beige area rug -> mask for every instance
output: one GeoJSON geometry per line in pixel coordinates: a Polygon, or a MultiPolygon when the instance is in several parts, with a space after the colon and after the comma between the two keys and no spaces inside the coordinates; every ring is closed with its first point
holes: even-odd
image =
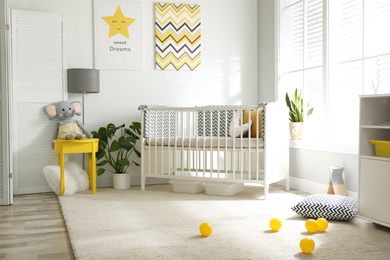
{"type": "Polygon", "coordinates": [[[304,197],[271,187],[268,200],[263,200],[263,188],[258,186],[245,186],[245,191],[230,197],[210,196],[203,193],[195,194],[173,193],[170,185],[159,185],[155,186],[147,186],[143,193],[138,187],[133,187],[129,190],[98,189],[94,196],[90,191],[59,198],[74,253],[76,259],[251,259],[390,259],[390,229],[372,223],[356,217],[348,222],[330,221],[328,230],[323,233],[309,234],[304,227],[306,219],[295,214],[290,208],[304,197]],[[303,254],[298,245],[303,237],[310,237],[315,241],[316,247],[312,254],[303,254]],[[199,227],[202,222],[209,222],[214,229],[210,237],[201,237],[199,227]],[[278,232],[271,232],[269,222],[274,216],[282,219],[282,229],[278,232]]]}

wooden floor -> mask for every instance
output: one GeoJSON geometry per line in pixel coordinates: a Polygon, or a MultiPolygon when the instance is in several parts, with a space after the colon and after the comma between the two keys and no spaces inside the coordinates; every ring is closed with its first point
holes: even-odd
{"type": "Polygon", "coordinates": [[[21,260],[48,259],[62,259],[60,260],[74,259],[63,217],[60,208],[57,195],[54,193],[43,193],[39,194],[19,195],[14,196],[14,204],[9,206],[0,206],[0,259],[21,260]]]}

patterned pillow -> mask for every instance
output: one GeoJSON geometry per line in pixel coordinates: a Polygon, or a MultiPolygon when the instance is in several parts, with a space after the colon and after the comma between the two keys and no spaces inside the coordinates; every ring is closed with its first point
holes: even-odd
{"type": "Polygon", "coordinates": [[[231,120],[229,128],[229,136],[232,137],[243,137],[248,134],[249,129],[251,126],[252,122],[248,123],[244,123],[241,128],[241,114],[243,114],[239,111],[236,111],[235,113],[234,120],[231,120]]]}
{"type": "Polygon", "coordinates": [[[358,207],[358,201],[354,198],[349,197],[345,196],[328,194],[315,194],[307,197],[292,207],[293,211],[300,215],[311,218],[324,218],[330,220],[348,220],[352,218],[357,215],[358,207]]]}

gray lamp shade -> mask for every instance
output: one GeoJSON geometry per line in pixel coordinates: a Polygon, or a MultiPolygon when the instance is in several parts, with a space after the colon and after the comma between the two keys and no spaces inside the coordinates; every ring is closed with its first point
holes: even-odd
{"type": "Polygon", "coordinates": [[[75,69],[68,69],[68,92],[73,93],[98,93],[100,92],[99,77],[99,70],[93,69],[84,69],[79,68],[75,69]]]}

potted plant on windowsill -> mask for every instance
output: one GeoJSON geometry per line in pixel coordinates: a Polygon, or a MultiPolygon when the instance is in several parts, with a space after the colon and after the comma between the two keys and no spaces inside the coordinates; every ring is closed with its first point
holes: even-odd
{"type": "MultiPolygon", "coordinates": [[[[130,158],[133,153],[134,152],[137,157],[141,157],[141,153],[136,148],[136,141],[138,140],[141,133],[141,124],[138,122],[133,122],[127,129],[123,123],[123,125],[117,126],[111,123],[106,126],[108,127],[100,127],[98,132],[94,131],[91,132],[94,138],[99,138],[99,149],[96,154],[97,162],[96,166],[98,167],[107,166],[109,171],[113,173],[113,185],[114,189],[126,189],[130,188],[130,176],[127,170],[132,164],[139,166],[139,164],[130,158]],[[117,139],[115,134],[119,130],[121,133],[117,139]]],[[[97,172],[98,176],[102,175],[106,169],[104,168],[99,168],[97,172]]]]}
{"type": "Polygon", "coordinates": [[[302,94],[300,89],[299,94],[297,89],[295,89],[293,99],[290,99],[290,98],[287,92],[286,93],[285,100],[286,98],[286,104],[289,109],[289,114],[290,126],[289,124],[291,139],[295,140],[299,140],[303,138],[303,128],[304,124],[303,123],[306,118],[312,114],[314,109],[313,108],[309,108],[310,106],[310,102],[308,101],[305,109],[304,106],[304,102],[302,94]],[[305,113],[306,109],[307,111],[305,116],[305,113]]]}

